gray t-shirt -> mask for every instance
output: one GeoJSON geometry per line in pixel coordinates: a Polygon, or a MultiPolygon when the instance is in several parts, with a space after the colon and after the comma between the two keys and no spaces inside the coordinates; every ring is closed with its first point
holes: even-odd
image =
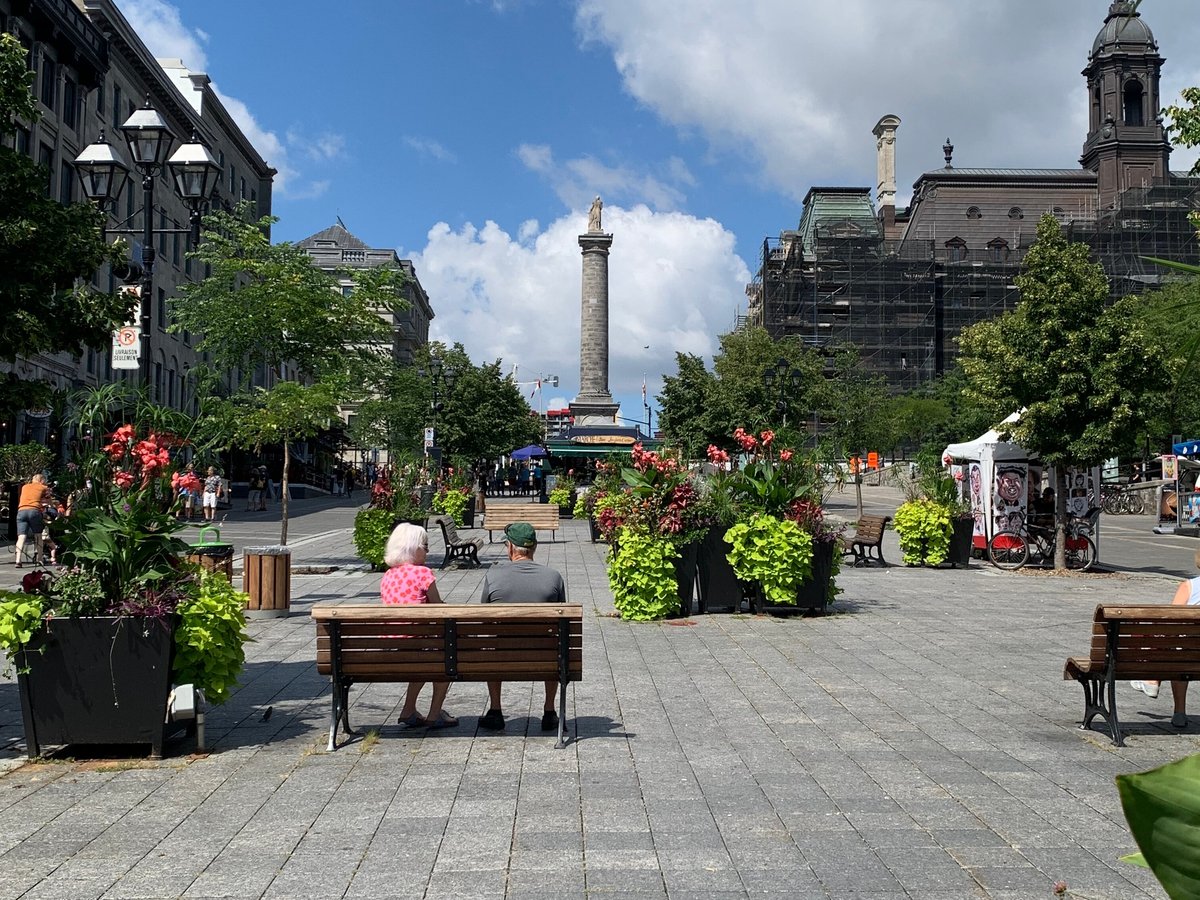
{"type": "Polygon", "coordinates": [[[482,588],[481,603],[501,602],[505,603],[566,602],[565,583],[557,571],[533,561],[522,559],[494,566],[485,575],[482,588]]]}

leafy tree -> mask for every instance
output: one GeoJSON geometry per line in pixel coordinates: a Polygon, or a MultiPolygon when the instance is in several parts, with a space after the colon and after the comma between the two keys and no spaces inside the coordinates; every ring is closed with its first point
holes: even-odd
{"type": "MultiPolygon", "coordinates": [[[[100,348],[110,343],[111,333],[129,318],[128,302],[117,294],[104,294],[91,288],[90,280],[102,262],[116,260],[121,248],[107,246],[101,235],[102,214],[88,203],[62,204],[46,195],[50,172],[0,142],[0,283],[0,307],[4,308],[5,326],[0,332],[0,359],[11,362],[19,356],[66,351],[79,355],[85,346],[100,348]]],[[[15,117],[34,123],[38,117],[38,106],[30,90],[33,75],[27,64],[27,53],[15,36],[0,33],[0,138],[13,134],[15,117]]]]}
{"type": "Polygon", "coordinates": [[[717,389],[717,377],[706,368],[702,359],[696,355],[676,352],[677,375],[664,377],[662,392],[656,396],[660,407],[659,424],[665,440],[669,444],[680,448],[686,459],[702,458],[709,444],[720,445],[729,440],[732,429],[727,420],[718,422],[712,413],[712,400],[717,389]]]}
{"type": "Polygon", "coordinates": [[[1021,419],[1011,427],[1012,437],[1058,470],[1055,567],[1065,568],[1066,467],[1096,465],[1110,456],[1131,453],[1139,435],[1162,401],[1163,357],[1146,336],[1132,299],[1104,308],[1110,287],[1101,266],[1090,259],[1087,245],[1067,242],[1055,217],[1045,214],[1038,223],[1036,241],[1024,260],[1022,273],[1015,279],[1022,296],[1017,308],[996,319],[979,323],[962,332],[960,363],[969,381],[968,396],[998,422],[1014,410],[1021,410],[1021,419]]]}
{"type": "Polygon", "coordinates": [[[386,448],[391,457],[422,452],[422,430],[429,414],[430,397],[428,380],[419,374],[418,368],[414,366],[398,367],[385,377],[382,390],[362,402],[357,410],[348,434],[354,444],[361,447],[386,448]]]}
{"type": "Polygon", "coordinates": [[[259,449],[267,443],[282,442],[284,458],[281,542],[286,543],[288,518],[287,495],[291,441],[314,435],[336,418],[338,405],[366,397],[382,385],[393,366],[390,351],[391,328],[379,313],[404,307],[405,273],[394,267],[348,270],[341,275],[353,281],[353,289],[344,292],[334,276],[316,267],[305,251],[289,243],[271,244],[267,235],[274,218],[250,219],[251,206],[242,203],[234,213],[219,211],[206,216],[202,245],[189,256],[211,267],[209,278],[184,286],[172,303],[175,330],[196,333],[198,350],[211,354],[212,371],[239,373],[229,396],[214,387],[219,381],[200,372],[198,380],[205,431],[211,446],[222,443],[259,449]],[[304,383],[279,380],[266,391],[250,387],[257,371],[277,372],[294,365],[304,383]]]}
{"type": "MultiPolygon", "coordinates": [[[[873,449],[881,449],[891,444],[891,397],[886,379],[881,375],[868,372],[862,368],[857,352],[847,350],[836,357],[834,378],[827,386],[823,417],[827,424],[825,440],[837,457],[844,458],[873,449]]],[[[861,478],[855,477],[857,516],[862,517],[861,478]]]]}

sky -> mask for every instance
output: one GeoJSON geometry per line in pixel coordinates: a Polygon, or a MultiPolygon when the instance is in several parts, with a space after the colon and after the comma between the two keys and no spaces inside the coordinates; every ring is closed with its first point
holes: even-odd
{"type": "MultiPolygon", "coordinates": [[[[645,421],[642,382],[656,415],[662,375],[676,372],[675,352],[695,353],[711,364],[721,334],[733,329],[765,239],[796,227],[810,186],[876,186],[874,124],[886,113],[902,118],[896,146],[899,205],[907,204],[917,176],[943,166],[942,143],[951,139],[956,167],[1076,167],[1088,125],[1083,69],[1109,0],[690,0],[342,0],[334,13],[326,0],[115,0],[152,52],[209,74],[222,100],[265,159],[277,169],[273,202],[276,240],[298,241],[340,220],[361,240],[411,260],[435,310],[431,339],[462,343],[476,363],[501,359],[536,408],[562,408],[578,393],[581,262],[578,243],[593,196],[603,197],[603,229],[614,236],[610,259],[610,389],[630,421],[645,421]]],[[[1163,103],[1176,102],[1181,88],[1200,84],[1200,21],[1194,0],[1143,0],[1140,11],[1160,44],[1163,103]]],[[[1188,169],[1197,153],[1178,148],[1171,168],[1188,169]]]]}

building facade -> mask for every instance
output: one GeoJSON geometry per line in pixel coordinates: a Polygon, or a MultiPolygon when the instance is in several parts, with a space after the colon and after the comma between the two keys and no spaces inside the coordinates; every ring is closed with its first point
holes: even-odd
{"type": "MultiPolygon", "coordinates": [[[[274,172],[225,109],[204,73],[190,72],[181,60],[156,60],[112,0],[0,0],[0,28],[17,35],[29,52],[41,117],[36,123],[18,122],[13,146],[49,169],[51,195],[66,203],[85,201],[72,161],[103,133],[129,161],[117,128],[147,101],[166,119],[177,141],[186,141],[194,131],[222,166],[221,179],[211,201],[227,209],[247,199],[259,216],[270,215],[274,172]]],[[[175,191],[165,170],[156,179],[153,210],[143,211],[140,179],[133,175],[109,214],[109,234],[129,240],[133,261],[141,260],[143,217],[148,214],[157,233],[149,344],[151,398],[158,404],[181,410],[193,410],[194,401],[187,373],[204,358],[195,349],[195,335],[170,333],[170,301],[182,283],[204,277],[199,265],[187,258],[189,210],[175,191]]],[[[140,377],[137,371],[112,370],[109,348],[96,348],[76,358],[68,354],[40,355],[0,366],[0,375],[44,382],[60,391],[140,377]]],[[[26,411],[5,424],[0,442],[51,441],[58,412],[26,411]]],[[[106,266],[95,273],[93,286],[109,292],[121,286],[106,266]]],[[[257,373],[260,384],[270,381],[278,373],[257,373]]]]}
{"type": "Polygon", "coordinates": [[[822,351],[855,347],[867,368],[885,375],[894,389],[908,391],[952,366],[961,329],[1014,308],[1020,297],[1014,281],[1042,214],[1056,215],[1070,240],[1086,242],[1109,276],[1113,298],[1152,289],[1163,281],[1163,270],[1143,258],[1149,256],[1200,263],[1200,244],[1186,216],[1200,206],[1200,179],[1169,169],[1170,143],[1156,112],[1160,109],[1159,80],[1163,61],[1151,31],[1129,0],[1113,1],[1083,69],[1090,122],[1078,168],[1012,169],[957,168],[951,143],[945,142],[943,167],[923,173],[915,182],[910,207],[896,209],[894,152],[901,119],[884,115],[874,129],[878,158],[875,195],[866,187],[814,187],[807,193],[798,227],[764,243],[755,279],[748,287],[747,323],[763,326],[775,336],[791,335],[822,351]]]}

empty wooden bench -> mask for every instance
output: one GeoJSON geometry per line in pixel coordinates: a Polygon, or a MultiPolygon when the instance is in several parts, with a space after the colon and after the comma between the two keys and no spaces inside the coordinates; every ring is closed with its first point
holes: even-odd
{"type": "Polygon", "coordinates": [[[842,554],[854,556],[853,566],[862,566],[874,561],[886,565],[882,552],[882,540],[887,523],[891,520],[891,516],[864,515],[856,522],[854,535],[841,537],[842,554]]]}
{"type": "Polygon", "coordinates": [[[437,521],[441,529],[445,546],[445,555],[440,568],[445,568],[454,560],[461,560],[470,565],[479,566],[478,552],[483,546],[483,538],[463,538],[458,533],[453,519],[448,516],[437,516],[437,521]]]}
{"type": "Polygon", "coordinates": [[[1117,712],[1116,685],[1125,680],[1186,681],[1200,679],[1200,607],[1165,605],[1140,606],[1098,605],[1094,613],[1090,652],[1087,657],[1068,658],[1062,678],[1078,680],[1083,687],[1085,703],[1084,716],[1080,728],[1088,729],[1097,714],[1106,720],[1114,745],[1123,746],[1124,740],[1117,712]]]}
{"type": "Polygon", "coordinates": [[[502,531],[507,526],[516,522],[527,522],[533,526],[536,531],[550,531],[553,535],[560,526],[559,506],[552,504],[528,503],[496,503],[487,505],[483,527],[489,533],[489,542],[493,540],[492,531],[502,531]]]}
{"type": "Polygon", "coordinates": [[[560,694],[557,748],[566,746],[566,690],[568,682],[582,680],[582,605],[543,603],[494,605],[427,604],[407,606],[384,606],[377,604],[318,604],[310,611],[317,630],[317,672],[331,677],[332,699],[328,749],[336,750],[339,723],[347,734],[353,734],[348,719],[349,688],[355,683],[428,681],[558,681],[560,694]]]}

